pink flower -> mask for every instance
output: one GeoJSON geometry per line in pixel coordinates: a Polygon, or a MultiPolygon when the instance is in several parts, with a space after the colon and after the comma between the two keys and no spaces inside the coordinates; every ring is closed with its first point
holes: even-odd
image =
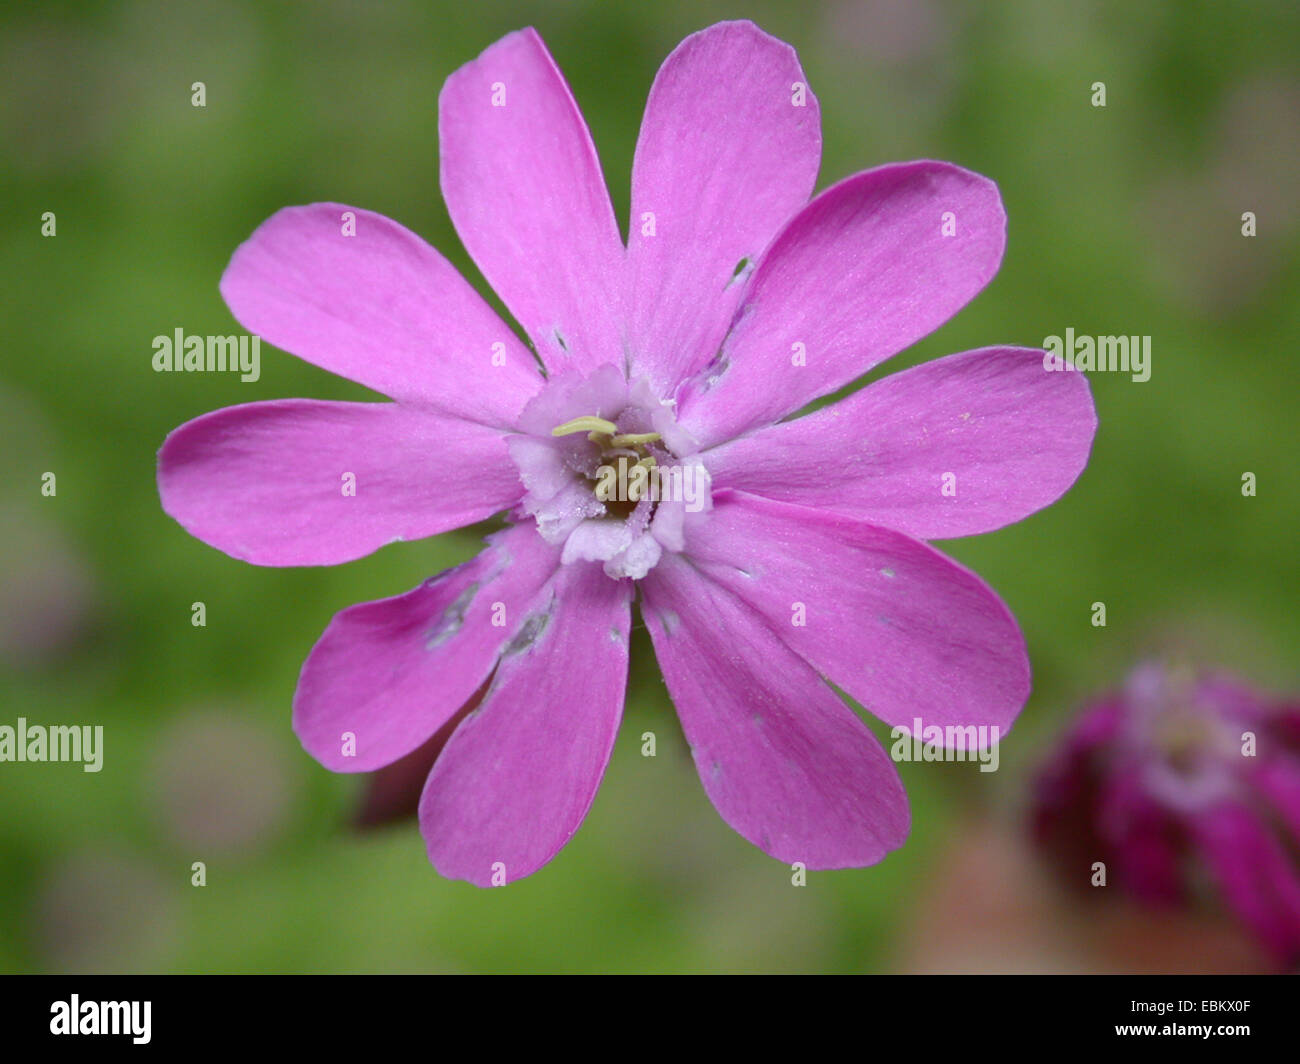
{"type": "Polygon", "coordinates": [[[332,564],[509,511],[512,523],[476,558],[398,597],[349,607],[333,620],[305,663],[294,703],[294,726],[308,752],[333,771],[374,771],[418,750],[488,684],[435,759],[418,811],[430,859],[442,874],[484,884],[525,877],[550,860],[578,829],[606,769],[622,712],[635,593],[707,793],[727,823],[775,858],[817,869],[869,865],[902,842],[910,825],[905,793],[884,749],[824,681],[828,677],[889,724],[1011,725],[1031,685],[1023,639],[1008,609],[980,579],[921,541],[983,532],[1022,518],[1061,496],[1084,467],[1096,422],[1084,375],[1043,372],[1041,352],[1004,346],[958,354],[875,383],[832,407],[792,422],[781,419],[852,381],[945,322],[989,281],[1001,261],[1006,220],[993,182],[948,163],[913,162],[857,173],[810,199],[820,160],[819,111],[792,49],[746,21],[718,24],[686,39],[663,64],[650,95],[633,166],[629,245],[622,243],[593,145],[567,85],[534,30],[511,33],[451,76],[440,95],[441,187],[460,239],[535,347],[531,352],[436,251],[390,219],[330,203],[275,214],[235,254],[220,287],[236,318],[271,343],[392,397],[389,403],[270,401],[216,411],[174,431],[159,455],[162,504],[192,534],[233,556],[262,565],[332,564]],[[602,477],[622,465],[670,471],[695,492],[636,493],[621,474],[602,497],[602,477]]]}
{"type": "Polygon", "coordinates": [[[1150,662],[1134,670],[1123,688],[1089,704],[1037,779],[1032,816],[1035,837],[1068,882],[1088,891],[1095,861],[1106,865],[1108,885],[1150,906],[1190,907],[1200,894],[1216,897],[1287,970],[1300,964],[1300,866],[1295,849],[1300,836],[1300,703],[1268,697],[1227,674],[1182,674],[1150,662]]]}

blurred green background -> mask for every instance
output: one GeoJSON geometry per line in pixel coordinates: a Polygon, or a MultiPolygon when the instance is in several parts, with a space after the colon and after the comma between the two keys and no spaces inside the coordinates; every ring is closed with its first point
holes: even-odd
{"type": "MultiPolygon", "coordinates": [[[[1026,777],[1078,699],[1116,681],[1138,654],[1156,647],[1237,668],[1267,687],[1297,687],[1300,492],[1295,475],[1300,258],[1300,6],[1290,3],[890,2],[216,3],[7,4],[0,29],[3,340],[0,356],[1,721],[104,724],[105,768],[0,763],[0,969],[7,971],[869,971],[946,967],[980,913],[950,894],[962,846],[992,830],[1013,846],[1026,777]],[[508,30],[535,24],[565,73],[592,129],[621,219],[643,102],[658,65],[681,37],[717,19],[747,16],[796,47],[821,105],[825,150],[819,187],[881,162],[924,157],[952,160],[997,180],[1011,221],[1003,270],[972,306],[885,370],[993,342],[1038,346],[1048,333],[1151,334],[1152,379],[1093,376],[1101,425],[1089,469],[1064,501],[1008,530],[943,546],[1003,594],[1026,631],[1036,689],[992,776],[971,765],[901,765],[913,804],[912,840],[875,869],[811,874],[806,888],[721,823],[698,785],[643,630],[637,633],[626,720],[604,786],[581,832],[548,868],[505,890],[483,891],[434,874],[414,823],[364,834],[349,827],[362,781],[325,772],[300,749],[289,727],[290,702],[301,660],[336,610],[400,592],[477,550],[474,532],[394,546],[342,568],[281,570],[248,567],[192,539],[158,508],[154,456],[168,430],[223,405],[277,397],[368,398],[367,392],[264,345],[261,381],[150,370],[154,335],[235,331],[216,284],[233,248],[278,207],[333,199],[384,212],[429,239],[484,289],[455,238],[437,189],[436,97],[444,77],[508,30]],[[640,757],[642,731],[659,734],[659,757],[640,757]],[[190,106],[191,82],[206,82],[207,108],[190,106]],[[194,860],[207,862],[208,886],[189,885],[194,860]],[[1241,212],[1257,213],[1258,236],[1241,236],[1241,212]],[[1108,627],[1090,625],[1092,602],[1106,602],[1108,627]],[[190,626],[193,601],[206,602],[207,627],[190,626]],[[57,473],[57,497],[40,496],[44,471],[57,473]],[[1258,496],[1241,496],[1242,472],[1257,474],[1258,496]],[[1106,82],[1107,107],[1090,105],[1094,81],[1106,82]],[[56,212],[57,237],[41,237],[44,211],[56,212]]],[[[1000,930],[976,950],[976,966],[1005,967],[1016,950],[1085,967],[1050,920],[1032,944],[1009,945],[1000,930]]],[[[1013,894],[1032,874],[1002,860],[995,871],[1013,894]]],[[[1005,935],[1027,922],[1011,902],[1005,935]]]]}

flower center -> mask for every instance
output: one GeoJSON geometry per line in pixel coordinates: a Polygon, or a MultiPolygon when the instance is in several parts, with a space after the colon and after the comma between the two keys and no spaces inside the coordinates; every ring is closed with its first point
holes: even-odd
{"type": "Polygon", "coordinates": [[[610,577],[640,579],[651,570],[665,551],[681,552],[687,522],[712,506],[709,476],[691,438],[676,424],[671,403],[662,402],[644,379],[629,383],[620,370],[610,364],[583,378],[559,378],[549,382],[520,415],[521,434],[507,441],[527,491],[520,510],[536,519],[539,533],[550,543],[563,544],[562,562],[600,561],[610,577]]]}
{"type": "Polygon", "coordinates": [[[566,422],[552,429],[552,435],[557,438],[582,432],[599,449],[601,462],[591,479],[595,498],[606,506],[606,512],[624,518],[629,517],[643,499],[649,499],[653,505],[659,501],[658,460],[649,445],[661,442],[663,436],[659,432],[619,433],[615,423],[593,415],[585,415],[566,422]]]}
{"type": "Polygon", "coordinates": [[[1157,727],[1155,736],[1157,745],[1169,762],[1176,770],[1186,773],[1194,768],[1200,756],[1208,749],[1212,748],[1215,735],[1204,719],[1187,712],[1175,712],[1166,714],[1157,727]]]}

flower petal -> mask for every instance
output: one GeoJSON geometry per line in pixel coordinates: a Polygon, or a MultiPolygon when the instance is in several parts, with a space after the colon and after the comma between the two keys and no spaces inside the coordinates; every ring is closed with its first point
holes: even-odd
{"type": "Polygon", "coordinates": [[[996,185],[986,178],[948,163],[924,161],[886,166],[852,176],[818,195],[784,227],[758,263],[717,359],[678,390],[680,421],[704,448],[761,425],[771,423],[851,381],[939,327],[979,292],[998,270],[1005,242],[1005,217],[996,185]],[[947,213],[952,213],[955,235],[943,236],[947,213]]]}
{"type": "Polygon", "coordinates": [[[471,561],[444,572],[403,595],[351,606],[335,616],[304,662],[294,700],[294,728],[305,749],[325,767],[338,772],[365,772],[389,765],[420,747],[462,708],[488,677],[503,645],[520,631],[538,594],[558,568],[558,552],[544,544],[531,527],[517,524],[489,538],[487,548],[471,561]]]}
{"type": "Polygon", "coordinates": [[[329,202],[279,210],[237,249],[221,280],[221,293],[239,322],[271,343],[333,373],[355,380],[392,398],[423,404],[442,412],[491,425],[513,427],[513,418],[543,383],[531,353],[444,257],[419,237],[382,215],[329,202]],[[355,235],[344,235],[344,212],[354,215],[355,235]]]}
{"type": "Polygon", "coordinates": [[[1196,817],[1192,825],[1207,862],[1229,906],[1275,956],[1281,966],[1291,970],[1300,960],[1300,877],[1287,852],[1266,829],[1255,813],[1238,804],[1229,802],[1220,804],[1196,817]]]}
{"type": "Polygon", "coordinates": [[[622,712],[627,669],[631,582],[608,579],[597,565],[577,564],[563,567],[548,590],[539,596],[521,631],[504,652],[488,695],[457,729],[436,762],[420,803],[420,821],[430,860],[441,875],[488,887],[498,866],[505,881],[512,882],[531,874],[551,859],[576,832],[590,806],[607,765],[622,712]]]}
{"type": "Polygon", "coordinates": [[[706,461],[717,487],[732,487],[769,498],[850,515],[925,539],[956,537],[985,532],[1019,520],[1057,500],[1070,487],[1086,465],[1097,421],[1085,374],[1044,371],[1041,350],[999,347],[970,351],[933,361],[885,378],[820,411],[729,442],[708,453],[706,461]],[[949,473],[954,495],[942,491],[949,473]]]}
{"type": "Polygon", "coordinates": [[[1300,847],[1300,759],[1284,751],[1260,758],[1258,766],[1250,775],[1250,779],[1271,807],[1279,821],[1285,826],[1294,845],[1300,847]]]}
{"type": "Polygon", "coordinates": [[[643,614],[705,791],[725,821],[745,838],[781,862],[803,862],[808,868],[845,868],[872,864],[903,843],[910,825],[906,796],[893,764],[870,731],[810,668],[774,634],[762,617],[688,563],[669,556],[642,582],[643,614]]]}
{"type": "Polygon", "coordinates": [[[1111,766],[1105,784],[1094,797],[1096,830],[1107,850],[1086,855],[1074,871],[1081,879],[1083,870],[1091,868],[1092,860],[1104,859],[1113,862],[1115,884],[1134,896],[1154,905],[1177,902],[1185,894],[1185,867],[1183,835],[1177,820],[1148,790],[1142,765],[1120,763],[1111,766]]]}
{"type": "Polygon", "coordinates": [[[629,236],[629,351],[633,376],[647,375],[665,396],[715,355],[743,292],[749,268],[779,229],[808,200],[817,177],[821,144],[819,110],[793,48],[746,21],[719,23],[685,38],[661,66],[649,97],[634,158],[629,236]]]}
{"type": "Polygon", "coordinates": [[[792,649],[881,720],[911,730],[914,718],[939,727],[995,726],[1006,733],[1029,695],[1030,675],[1024,640],[1011,614],[995,593],[974,574],[927,545],[903,534],[849,518],[731,492],[715,493],[713,514],[688,532],[686,554],[707,574],[755,608],[792,649]]]}
{"type": "Polygon", "coordinates": [[[624,358],[619,300],[624,264],[623,248],[596,152],[585,123],[565,81],[536,31],[530,28],[507,35],[449,77],[439,98],[441,188],[452,220],[470,256],[535,343],[543,362],[554,372],[569,363],[586,371],[608,361],[622,365],[624,358]]]}
{"type": "Polygon", "coordinates": [[[158,483],[163,508],[191,534],[231,556],[256,564],[276,566],[334,564],[363,556],[391,542],[423,538],[484,519],[518,501],[524,492],[500,431],[398,404],[276,400],[225,408],[194,419],[170,433],[159,452],[158,483]],[[346,493],[353,477],[355,493],[346,493]]]}

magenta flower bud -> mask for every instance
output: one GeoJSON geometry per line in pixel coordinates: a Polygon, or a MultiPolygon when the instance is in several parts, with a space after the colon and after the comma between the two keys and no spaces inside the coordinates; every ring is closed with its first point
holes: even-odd
{"type": "Polygon", "coordinates": [[[1295,968],[1300,955],[1300,703],[1272,698],[1223,673],[1185,673],[1149,662],[1134,670],[1121,690],[1103,696],[1086,707],[1036,781],[1032,815],[1033,834],[1069,881],[1086,889],[1103,883],[1151,905],[1190,906],[1215,900],[1252,933],[1284,968],[1295,968]]]}

